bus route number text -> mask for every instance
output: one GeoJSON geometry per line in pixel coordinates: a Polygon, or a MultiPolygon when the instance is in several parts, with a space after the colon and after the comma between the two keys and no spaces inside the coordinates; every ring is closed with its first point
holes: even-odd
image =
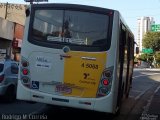
{"type": "Polygon", "coordinates": [[[98,69],[98,65],[96,64],[92,64],[88,63],[84,64],[86,63],[82,63],[81,67],[86,68],[94,69],[98,69]]]}

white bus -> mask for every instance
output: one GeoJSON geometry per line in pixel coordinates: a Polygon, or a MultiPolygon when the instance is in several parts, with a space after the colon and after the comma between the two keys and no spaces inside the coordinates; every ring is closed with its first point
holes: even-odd
{"type": "Polygon", "coordinates": [[[44,103],[59,106],[91,110],[108,113],[117,113],[121,105],[121,99],[127,97],[128,97],[130,85],[132,80],[134,47],[134,37],[128,26],[126,24],[118,11],[114,10],[97,7],[72,4],[32,4],[26,11],[26,18],[24,38],[22,44],[19,76],[17,92],[17,99],[44,103]]]}

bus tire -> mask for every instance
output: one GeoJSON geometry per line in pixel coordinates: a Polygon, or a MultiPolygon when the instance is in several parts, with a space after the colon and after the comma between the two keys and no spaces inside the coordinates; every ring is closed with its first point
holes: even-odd
{"type": "Polygon", "coordinates": [[[129,98],[130,88],[131,87],[129,87],[127,92],[125,96],[127,98],[129,98]]]}
{"type": "Polygon", "coordinates": [[[122,85],[121,96],[120,100],[122,103],[122,99],[124,95],[124,82],[122,85]]]}
{"type": "Polygon", "coordinates": [[[129,97],[130,90],[132,86],[132,75],[130,78],[130,84],[128,90],[126,94],[126,98],[130,98],[129,97]]]}
{"type": "Polygon", "coordinates": [[[115,116],[119,116],[120,115],[120,111],[121,107],[119,107],[115,114],[115,116]]]}

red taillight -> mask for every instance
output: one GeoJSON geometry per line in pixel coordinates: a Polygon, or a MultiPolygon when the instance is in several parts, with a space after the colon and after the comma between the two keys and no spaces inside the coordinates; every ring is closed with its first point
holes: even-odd
{"type": "Polygon", "coordinates": [[[4,74],[2,75],[0,75],[0,81],[1,83],[4,79],[4,74]]]}
{"type": "Polygon", "coordinates": [[[23,69],[22,71],[23,75],[28,75],[29,72],[28,69],[23,69]]]}
{"type": "Polygon", "coordinates": [[[31,87],[30,84],[31,79],[30,76],[30,71],[29,67],[30,65],[28,60],[22,56],[21,57],[21,66],[20,67],[21,71],[20,78],[22,83],[25,87],[30,88],[31,87]]]}
{"type": "Polygon", "coordinates": [[[102,82],[104,86],[105,86],[109,85],[109,81],[106,79],[105,78],[102,82]]]}

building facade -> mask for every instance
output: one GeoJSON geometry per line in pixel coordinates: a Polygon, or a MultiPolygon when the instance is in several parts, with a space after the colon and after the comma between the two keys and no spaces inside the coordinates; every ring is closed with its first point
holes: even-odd
{"type": "Polygon", "coordinates": [[[155,23],[154,19],[152,18],[154,17],[142,17],[137,20],[138,24],[138,29],[137,33],[138,33],[137,37],[137,41],[136,41],[139,47],[140,53],[142,50],[143,46],[142,45],[142,41],[144,36],[146,32],[151,31],[151,25],[155,23]]]}
{"type": "Polygon", "coordinates": [[[0,38],[0,60],[6,58],[4,57],[8,56],[12,59],[16,60],[17,62],[19,59],[19,55],[21,47],[22,39],[23,39],[24,25],[26,17],[25,15],[25,11],[27,7],[27,5],[19,4],[1,3],[0,4],[0,38]]]}

